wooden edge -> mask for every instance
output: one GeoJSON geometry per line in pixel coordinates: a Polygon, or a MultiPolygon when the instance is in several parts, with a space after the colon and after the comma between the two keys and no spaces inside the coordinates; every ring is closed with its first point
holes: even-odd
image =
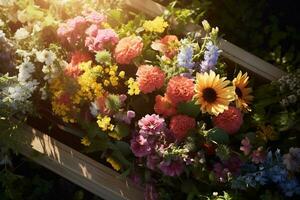
{"type": "MultiPolygon", "coordinates": [[[[260,76],[272,81],[277,79],[286,74],[285,72],[260,58],[252,54],[233,44],[223,39],[221,39],[219,48],[222,50],[222,55],[227,58],[242,66],[247,70],[259,75],[260,76]]],[[[151,0],[125,0],[125,4],[130,7],[136,10],[144,13],[151,17],[154,17],[163,14],[165,7],[151,0]]],[[[202,26],[191,24],[186,27],[186,31],[198,31],[202,32],[202,26]]]]}
{"type": "Polygon", "coordinates": [[[128,180],[122,177],[118,173],[107,167],[97,162],[75,150],[59,142],[47,135],[42,133],[39,131],[24,124],[24,127],[21,131],[22,137],[24,137],[23,141],[21,141],[15,140],[19,143],[20,149],[20,153],[32,159],[36,162],[76,184],[84,188],[94,194],[108,200],[123,200],[127,199],[134,200],[139,200],[143,199],[143,189],[135,185],[128,180]],[[34,151],[40,153],[40,155],[34,155],[34,151]]]}

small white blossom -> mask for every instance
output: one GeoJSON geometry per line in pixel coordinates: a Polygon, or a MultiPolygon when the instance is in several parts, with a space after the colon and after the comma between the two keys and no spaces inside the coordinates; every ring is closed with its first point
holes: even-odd
{"type": "MultiPolygon", "coordinates": [[[[4,23],[2,19],[0,19],[0,27],[5,25],[4,24],[4,23]]],[[[1,30],[0,29],[0,31],[1,31],[1,30]]]]}
{"type": "Polygon", "coordinates": [[[18,81],[21,81],[19,82],[23,83],[29,80],[30,78],[31,80],[32,74],[35,70],[35,68],[34,64],[28,61],[29,62],[24,62],[20,65],[17,67],[19,68],[18,81]]]}
{"type": "Polygon", "coordinates": [[[44,63],[49,66],[50,64],[51,66],[56,58],[56,54],[50,50],[51,51],[44,50],[42,51],[37,51],[36,54],[36,58],[38,62],[44,63]]]}
{"type": "Polygon", "coordinates": [[[40,88],[41,95],[41,99],[44,100],[46,100],[48,96],[47,97],[47,92],[45,87],[41,87],[43,88],[40,88]]]}
{"type": "Polygon", "coordinates": [[[90,110],[91,114],[95,117],[98,116],[99,112],[99,109],[96,103],[94,102],[92,102],[90,106],[90,110]]]}
{"type": "Polygon", "coordinates": [[[14,38],[17,40],[21,40],[25,39],[29,36],[29,32],[24,28],[19,28],[15,33],[14,38]]]}

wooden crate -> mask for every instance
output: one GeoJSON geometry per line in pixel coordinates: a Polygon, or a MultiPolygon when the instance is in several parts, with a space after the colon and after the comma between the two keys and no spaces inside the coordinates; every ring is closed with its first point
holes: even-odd
{"type": "MultiPolygon", "coordinates": [[[[114,200],[132,199],[133,200],[143,199],[143,189],[132,184],[129,180],[120,177],[120,175],[111,169],[97,162],[41,132],[28,126],[24,126],[23,133],[25,137],[29,138],[31,142],[27,144],[20,142],[21,150],[22,154],[32,159],[36,162],[78,185],[99,196],[105,199],[114,200]],[[40,156],[33,156],[32,152],[38,152],[40,156]]],[[[259,58],[253,55],[233,44],[223,39],[220,41],[220,48],[223,50],[222,55],[232,61],[240,65],[246,70],[254,73],[268,80],[275,80],[285,74],[283,71],[259,58]]],[[[125,4],[132,9],[138,12],[142,12],[150,17],[154,17],[163,13],[165,9],[163,6],[150,0],[125,0],[125,4]]],[[[201,31],[201,27],[197,25],[190,25],[186,27],[186,31],[201,31]]]]}

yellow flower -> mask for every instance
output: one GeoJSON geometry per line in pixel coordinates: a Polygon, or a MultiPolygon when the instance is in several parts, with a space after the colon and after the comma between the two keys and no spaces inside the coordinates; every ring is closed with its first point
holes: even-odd
{"type": "Polygon", "coordinates": [[[109,163],[110,163],[113,168],[117,171],[119,171],[121,169],[121,165],[114,159],[111,157],[109,157],[105,160],[109,163]]]}
{"type": "Polygon", "coordinates": [[[123,79],[124,79],[125,75],[125,72],[124,71],[120,71],[119,73],[119,77],[123,79]]]}
{"type": "Polygon", "coordinates": [[[83,144],[85,146],[90,146],[91,143],[89,139],[88,140],[88,136],[87,138],[86,136],[81,139],[81,144],[83,144]]]}
{"type": "Polygon", "coordinates": [[[225,78],[220,78],[220,76],[215,74],[215,72],[211,71],[209,73],[205,72],[206,73],[197,73],[196,78],[195,92],[196,92],[195,96],[194,96],[197,101],[198,104],[200,104],[202,112],[212,114],[217,116],[219,113],[223,113],[228,107],[231,101],[235,100],[235,87],[233,86],[228,86],[231,82],[225,78]]]}
{"type": "Polygon", "coordinates": [[[166,27],[168,27],[168,23],[162,18],[164,17],[157,17],[153,20],[145,21],[143,25],[143,27],[146,31],[151,32],[163,33],[164,32],[166,27]]]}
{"type": "Polygon", "coordinates": [[[273,141],[278,139],[278,133],[275,132],[272,126],[268,125],[267,126],[261,125],[263,126],[259,126],[259,131],[258,129],[257,134],[258,138],[259,138],[267,142],[269,140],[273,141]]]}
{"type": "Polygon", "coordinates": [[[248,81],[249,77],[248,77],[247,73],[244,74],[240,71],[237,76],[232,82],[235,87],[236,99],[235,101],[236,107],[240,108],[244,110],[250,110],[248,104],[253,100],[253,96],[249,94],[252,92],[252,89],[248,87],[248,81]]]}
{"type": "Polygon", "coordinates": [[[129,91],[128,89],[128,94],[132,96],[133,95],[137,95],[141,92],[140,91],[139,87],[138,82],[136,82],[133,78],[129,78],[128,82],[127,80],[129,91]]]}
{"type": "Polygon", "coordinates": [[[109,116],[105,116],[103,117],[99,115],[97,118],[97,123],[99,127],[100,127],[102,131],[106,131],[108,130],[112,131],[114,129],[114,125],[111,124],[111,118],[109,116]]]}

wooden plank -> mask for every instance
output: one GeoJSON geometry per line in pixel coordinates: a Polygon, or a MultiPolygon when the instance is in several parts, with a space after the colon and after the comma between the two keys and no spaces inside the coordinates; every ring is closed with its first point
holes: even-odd
{"type": "Polygon", "coordinates": [[[127,199],[134,200],[139,200],[143,199],[143,189],[138,187],[132,183],[113,170],[97,162],[75,150],[59,142],[47,135],[35,129],[25,125],[20,134],[24,137],[22,141],[18,141],[20,148],[20,153],[32,159],[36,162],[47,168],[96,195],[108,200],[123,200],[127,199]],[[40,155],[34,155],[34,152],[38,152],[40,155]],[[23,141],[29,141],[27,143],[23,141]]]}
{"type": "MultiPolygon", "coordinates": [[[[231,60],[245,68],[245,69],[254,73],[269,80],[275,80],[286,74],[285,72],[260,58],[254,55],[231,43],[224,39],[221,39],[220,44],[220,48],[222,51],[222,55],[227,58],[231,60]]],[[[151,17],[154,17],[163,14],[165,7],[151,0],[125,0],[125,4],[130,7],[140,12],[142,12],[151,17]]],[[[186,27],[186,31],[198,31],[203,32],[202,27],[194,24],[191,24],[186,27]]]]}

